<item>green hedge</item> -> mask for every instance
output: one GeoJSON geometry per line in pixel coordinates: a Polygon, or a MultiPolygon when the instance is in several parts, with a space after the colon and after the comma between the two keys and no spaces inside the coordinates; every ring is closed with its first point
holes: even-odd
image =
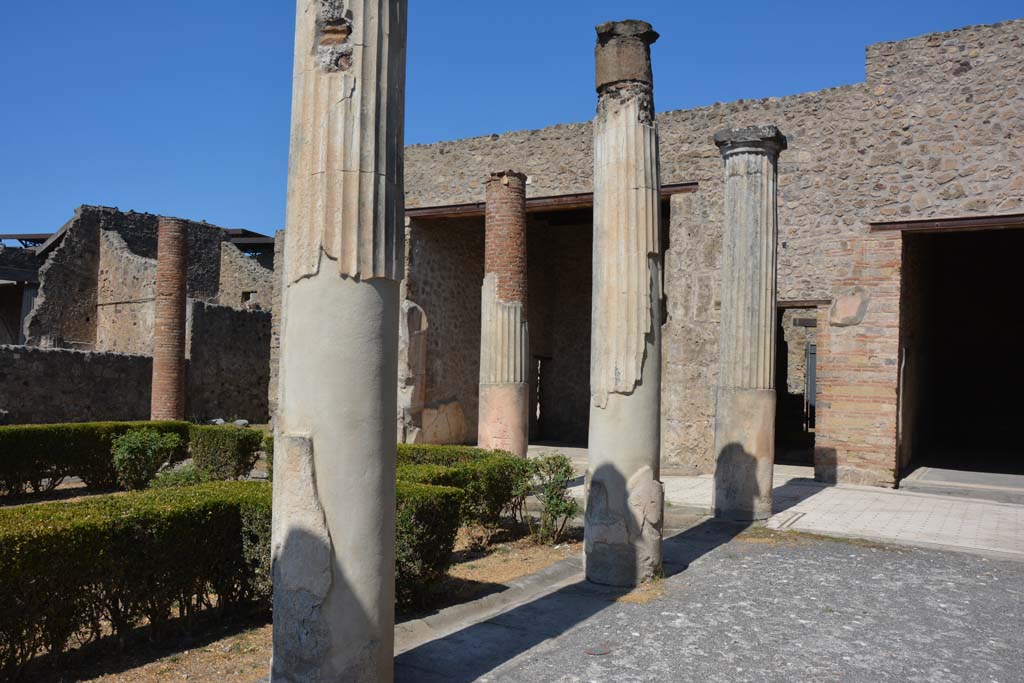
{"type": "Polygon", "coordinates": [[[401,605],[418,604],[435,591],[440,581],[444,578],[451,563],[452,552],[459,525],[459,512],[465,495],[460,489],[397,481],[396,549],[396,601],[401,605]]]}
{"type": "Polygon", "coordinates": [[[0,426],[0,495],[18,495],[28,490],[39,491],[54,487],[63,477],[78,476],[92,489],[108,489],[117,487],[118,481],[111,451],[113,439],[132,429],[151,429],[163,433],[175,433],[181,438],[181,446],[174,456],[173,463],[187,458],[190,451],[197,465],[216,479],[238,478],[249,474],[259,454],[263,433],[256,429],[241,428],[228,425],[218,426],[193,425],[186,422],[158,421],[154,422],[106,422],[0,426]]]}
{"type": "Polygon", "coordinates": [[[502,455],[510,457],[515,457],[510,453],[503,451],[491,451],[475,447],[455,445],[411,444],[399,444],[397,452],[398,465],[426,464],[433,465],[450,466],[478,460],[495,455],[502,455]]]}
{"type": "Polygon", "coordinates": [[[260,430],[230,426],[214,426],[192,425],[189,431],[189,450],[194,463],[200,469],[205,471],[216,479],[227,479],[244,477],[250,473],[258,458],[264,434],[260,430]]]}
{"type": "Polygon", "coordinates": [[[17,495],[29,489],[39,491],[48,488],[43,481],[50,481],[50,488],[63,477],[78,476],[91,488],[114,488],[118,483],[111,453],[112,440],[131,429],[144,427],[158,431],[179,434],[183,446],[174,459],[183,459],[189,438],[189,424],[185,422],[168,422],[103,422],[33,425],[0,426],[0,493],[17,495]]]}
{"type": "Polygon", "coordinates": [[[504,513],[511,512],[524,480],[529,477],[529,466],[527,461],[518,457],[474,449],[476,458],[461,462],[444,456],[441,460],[455,463],[449,466],[433,464],[401,464],[397,469],[398,480],[431,485],[455,487],[466,493],[460,515],[463,524],[490,527],[498,526],[504,513]]]}
{"type": "MultiPolygon", "coordinates": [[[[39,504],[0,509],[0,680],[11,680],[29,659],[42,652],[60,653],[73,641],[105,636],[104,623],[118,635],[145,622],[152,624],[154,638],[166,633],[172,615],[179,615],[186,626],[196,613],[216,607],[222,614],[269,608],[270,582],[271,486],[263,482],[214,482],[205,484],[95,497],[83,501],[39,504]]],[[[432,592],[450,564],[463,493],[456,489],[401,482],[397,484],[396,594],[400,603],[409,604],[432,592]]]]}

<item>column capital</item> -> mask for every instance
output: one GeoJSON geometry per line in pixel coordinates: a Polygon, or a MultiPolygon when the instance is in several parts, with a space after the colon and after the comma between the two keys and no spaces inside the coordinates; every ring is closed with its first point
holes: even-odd
{"type": "Polygon", "coordinates": [[[787,149],[787,139],[774,124],[761,125],[723,129],[714,134],[714,141],[724,159],[739,153],[749,153],[762,154],[777,158],[780,152],[787,149]]]}
{"type": "Polygon", "coordinates": [[[637,20],[622,21],[602,23],[596,27],[597,43],[595,50],[596,66],[596,88],[599,93],[608,86],[622,82],[638,82],[651,86],[653,82],[650,54],[650,47],[660,36],[649,23],[637,20]]]}

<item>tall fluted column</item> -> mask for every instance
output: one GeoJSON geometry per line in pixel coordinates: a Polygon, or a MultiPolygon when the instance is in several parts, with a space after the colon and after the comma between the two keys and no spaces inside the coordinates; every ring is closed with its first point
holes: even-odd
{"type": "Polygon", "coordinates": [[[272,554],[274,589],[273,682],[326,681],[391,681],[393,676],[396,402],[399,288],[403,265],[403,120],[407,2],[403,0],[298,0],[284,265],[282,326],[274,491],[272,554]]]}
{"type": "Polygon", "coordinates": [[[723,259],[722,263],[720,363],[715,435],[716,466],[714,505],[716,517],[741,521],[763,520],[771,515],[776,396],[774,389],[776,326],[777,159],[780,152],[786,148],[786,139],[774,125],[722,130],[713,137],[724,159],[725,174],[723,259]]]}
{"type": "Polygon", "coordinates": [[[512,170],[492,174],[486,184],[486,222],[484,279],[481,302],[481,334],[478,445],[484,448],[506,450],[523,457],[527,454],[529,426],[528,412],[529,408],[527,302],[526,176],[512,170]]]}
{"type": "Polygon", "coordinates": [[[187,222],[178,219],[160,218],[158,224],[158,242],[151,398],[151,420],[183,420],[185,416],[185,372],[187,273],[187,222]]]}
{"type": "Polygon", "coordinates": [[[660,481],[660,401],[662,264],[661,260],[658,139],[654,116],[650,45],[659,37],[645,21],[623,21],[597,26],[596,71],[598,107],[594,128],[594,198],[593,277],[591,351],[591,396],[585,524],[585,566],[587,579],[597,583],[629,587],[656,576],[661,566],[663,491],[660,481]]]}

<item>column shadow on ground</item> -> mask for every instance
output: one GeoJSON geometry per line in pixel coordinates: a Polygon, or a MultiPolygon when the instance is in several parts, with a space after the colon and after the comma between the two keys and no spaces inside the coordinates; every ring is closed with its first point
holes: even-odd
{"type": "MultiPolygon", "coordinates": [[[[395,661],[395,680],[401,683],[469,683],[545,641],[558,636],[600,612],[628,593],[630,589],[608,587],[580,581],[501,614],[415,648],[398,656],[395,661]]],[[[676,575],[684,571],[693,561],[731,540],[747,527],[742,524],[707,520],[663,541],[663,563],[666,576],[676,575]]]]}
{"type": "MultiPolygon", "coordinates": [[[[580,581],[501,614],[415,648],[395,658],[395,680],[399,683],[469,683],[546,641],[559,636],[597,614],[631,591],[580,581]]],[[[697,559],[728,543],[751,525],[745,523],[722,521],[710,518],[664,540],[662,548],[664,574],[666,578],[681,574],[697,559]]],[[[773,512],[783,511],[818,493],[827,486],[811,480],[796,479],[773,489],[773,512]]],[[[594,646],[601,646],[608,634],[602,633],[594,646]]]]}

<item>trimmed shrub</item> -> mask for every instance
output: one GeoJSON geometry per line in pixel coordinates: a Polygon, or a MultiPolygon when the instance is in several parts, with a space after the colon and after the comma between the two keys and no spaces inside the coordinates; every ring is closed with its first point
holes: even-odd
{"type": "Polygon", "coordinates": [[[198,468],[192,462],[177,467],[165,469],[157,474],[149,484],[149,488],[167,488],[198,485],[212,480],[209,474],[198,468]]]}
{"type": "Polygon", "coordinates": [[[397,453],[398,465],[423,464],[450,466],[465,463],[496,455],[515,457],[514,455],[505,451],[491,451],[475,447],[458,445],[410,444],[398,444],[397,453]]]}
{"type": "Polygon", "coordinates": [[[447,573],[459,523],[459,513],[464,495],[460,489],[397,481],[396,546],[396,601],[401,605],[419,604],[434,592],[437,586],[447,573]]]}
{"type": "Polygon", "coordinates": [[[195,612],[212,607],[211,595],[217,595],[216,605],[225,612],[244,604],[266,606],[243,541],[244,516],[270,521],[270,486],[257,483],[217,482],[201,486],[146,491],[66,503],[44,503],[0,510],[0,625],[0,678],[12,677],[28,659],[43,650],[59,655],[72,637],[98,639],[105,622],[116,636],[147,620],[159,637],[174,613],[186,624],[195,612]]]}
{"type": "Polygon", "coordinates": [[[163,465],[174,457],[174,453],[180,449],[181,439],[176,433],[163,433],[150,429],[133,429],[114,438],[112,444],[112,455],[119,482],[128,490],[140,490],[146,487],[163,465]]]}
{"type": "Polygon", "coordinates": [[[398,480],[433,485],[455,487],[465,492],[460,514],[460,521],[470,529],[477,544],[486,543],[500,524],[503,513],[514,514],[519,507],[517,495],[531,475],[530,461],[503,452],[464,447],[416,446],[414,451],[400,452],[399,462],[420,461],[420,464],[400,464],[397,470],[398,480]],[[429,460],[437,460],[441,464],[427,464],[429,460]]]}
{"type": "MultiPolygon", "coordinates": [[[[169,622],[175,615],[186,628],[197,613],[215,608],[222,614],[264,610],[270,607],[271,486],[264,482],[213,482],[202,485],[157,489],[62,503],[45,503],[0,509],[0,662],[0,680],[12,680],[28,660],[44,651],[59,655],[72,642],[120,635],[148,621],[157,639],[168,631],[169,622]]],[[[400,604],[414,604],[432,593],[450,565],[463,493],[458,489],[397,482],[396,595],[400,604]]]]}
{"type": "Polygon", "coordinates": [[[41,491],[56,485],[63,477],[78,476],[92,489],[107,489],[117,487],[117,476],[111,452],[113,439],[133,428],[147,428],[163,433],[178,434],[182,441],[172,459],[176,461],[186,458],[189,423],[167,421],[162,422],[109,422],[0,426],[0,492],[15,496],[28,490],[41,491]]]}
{"type": "Polygon", "coordinates": [[[214,479],[236,479],[249,475],[258,458],[264,434],[259,430],[225,425],[221,426],[192,425],[189,431],[190,451],[193,461],[197,467],[205,471],[214,479]]]}
{"type": "Polygon", "coordinates": [[[267,471],[268,479],[272,481],[273,479],[274,442],[273,432],[268,432],[263,436],[261,444],[261,449],[265,456],[267,465],[267,471]]]}

